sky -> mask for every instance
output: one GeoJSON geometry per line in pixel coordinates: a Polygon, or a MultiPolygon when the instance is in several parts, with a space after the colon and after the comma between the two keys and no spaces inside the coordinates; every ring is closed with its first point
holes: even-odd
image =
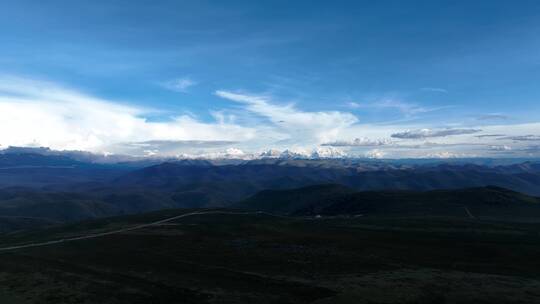
{"type": "Polygon", "coordinates": [[[257,154],[271,149],[301,153],[313,152],[375,158],[540,157],[540,1],[300,1],[57,1],[2,0],[0,12],[0,148],[11,146],[45,146],[53,149],[136,155],[230,155],[257,154]]]}

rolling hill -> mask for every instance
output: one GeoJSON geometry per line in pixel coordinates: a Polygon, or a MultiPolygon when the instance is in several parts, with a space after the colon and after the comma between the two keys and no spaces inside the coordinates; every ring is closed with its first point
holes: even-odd
{"type": "Polygon", "coordinates": [[[442,216],[515,220],[521,219],[540,220],[540,199],[502,188],[493,186],[487,187],[450,190],[438,190],[421,192],[417,191],[373,191],[355,192],[348,188],[338,185],[320,185],[288,190],[269,190],[263,191],[246,200],[235,205],[235,207],[250,210],[257,210],[276,213],[295,215],[368,215],[391,216],[442,216]]]}

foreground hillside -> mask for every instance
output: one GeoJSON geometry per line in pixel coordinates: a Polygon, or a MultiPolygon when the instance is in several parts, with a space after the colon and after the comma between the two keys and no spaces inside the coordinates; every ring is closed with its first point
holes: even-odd
{"type": "Polygon", "coordinates": [[[108,303],[337,303],[534,303],[540,302],[540,226],[536,224],[482,221],[456,218],[396,218],[374,217],[344,218],[290,218],[258,213],[232,214],[238,211],[209,212],[201,209],[202,214],[178,218],[167,222],[88,239],[67,241],[72,237],[122,229],[184,214],[191,211],[172,210],[140,215],[104,219],[31,232],[14,233],[0,237],[0,247],[60,240],[66,241],[36,247],[0,251],[0,302],[17,304],[108,303]]]}

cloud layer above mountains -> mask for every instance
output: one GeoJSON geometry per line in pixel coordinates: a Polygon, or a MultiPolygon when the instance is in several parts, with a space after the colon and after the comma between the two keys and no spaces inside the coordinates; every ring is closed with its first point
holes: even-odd
{"type": "Polygon", "coordinates": [[[395,133],[390,136],[394,138],[407,139],[418,139],[438,137],[445,137],[455,135],[460,135],[477,133],[483,131],[479,129],[454,129],[449,128],[445,129],[435,130],[431,129],[409,130],[403,132],[395,133]]]}
{"type": "MultiPolygon", "coordinates": [[[[380,125],[363,123],[361,115],[335,110],[308,111],[300,109],[294,103],[277,101],[269,94],[254,94],[229,90],[218,90],[208,96],[218,97],[227,104],[225,108],[209,111],[211,119],[203,119],[191,114],[162,113],[162,110],[139,106],[134,104],[101,98],[51,82],[2,75],[0,79],[0,148],[11,146],[35,147],[42,146],[60,150],[74,150],[135,155],[238,155],[258,153],[273,153],[271,148],[279,149],[283,153],[296,153],[304,155],[321,154],[333,156],[351,155],[365,157],[426,157],[435,155],[490,156],[504,155],[535,156],[539,149],[532,149],[540,143],[540,124],[466,126],[460,127],[434,127],[424,124],[397,123],[380,125]],[[148,118],[154,114],[165,118],[156,121],[148,118]],[[322,145],[334,150],[321,150],[322,145]],[[227,115],[232,111],[237,115],[227,115]]],[[[181,91],[194,84],[177,83],[181,91]]],[[[410,111],[403,115],[410,117],[410,111]]]]}
{"type": "Polygon", "coordinates": [[[164,122],[149,121],[145,116],[159,110],[150,109],[98,98],[51,83],[11,77],[1,77],[0,82],[0,142],[3,146],[47,146],[55,149],[80,150],[103,152],[114,148],[117,144],[149,141],[154,140],[176,141],[180,140],[207,141],[243,141],[252,139],[257,131],[251,127],[238,125],[224,121],[216,121],[204,122],[188,115],[177,115],[164,122]]]}

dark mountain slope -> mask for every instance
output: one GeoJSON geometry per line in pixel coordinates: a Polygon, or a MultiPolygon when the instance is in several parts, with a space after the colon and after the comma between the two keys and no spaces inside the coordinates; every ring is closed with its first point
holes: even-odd
{"type": "Polygon", "coordinates": [[[229,188],[217,188],[212,185],[203,185],[199,184],[177,189],[173,191],[162,191],[151,189],[105,187],[93,189],[92,191],[79,191],[73,192],[44,190],[21,187],[0,189],[0,218],[10,218],[6,226],[20,218],[37,218],[60,222],[67,222],[118,215],[141,213],[155,210],[177,208],[221,207],[229,205],[233,202],[225,199],[221,193],[232,190],[235,185],[229,184],[229,188]]]}
{"type": "Polygon", "coordinates": [[[235,165],[213,166],[186,165],[170,162],[145,168],[125,175],[117,180],[117,184],[122,185],[132,185],[162,187],[164,188],[173,187],[180,184],[191,183],[219,182],[224,181],[236,181],[249,182],[255,185],[263,185],[276,180],[285,179],[289,182],[308,183],[323,179],[332,180],[348,173],[341,171],[351,171],[346,169],[336,170],[329,170],[310,167],[277,166],[275,165],[235,165]]]}
{"type": "Polygon", "coordinates": [[[451,216],[476,218],[477,217],[487,217],[503,219],[540,219],[540,199],[498,187],[488,187],[452,190],[440,190],[423,192],[409,191],[371,191],[351,193],[343,190],[343,187],[336,185],[322,185],[290,190],[263,191],[252,197],[234,206],[239,208],[296,215],[359,215],[410,216],[451,216]]]}
{"type": "Polygon", "coordinates": [[[0,216],[9,217],[28,217],[43,218],[58,221],[70,221],[107,216],[118,214],[122,211],[118,207],[101,200],[94,196],[86,194],[62,192],[50,192],[38,191],[30,189],[22,189],[6,189],[0,191],[0,216]]]}
{"type": "Polygon", "coordinates": [[[81,165],[85,163],[74,160],[64,156],[48,156],[39,154],[23,153],[9,153],[7,154],[0,154],[0,168],[25,167],[71,167],[81,165]]]}
{"type": "Polygon", "coordinates": [[[330,170],[315,168],[305,168],[285,166],[265,165],[235,165],[213,166],[187,166],[174,163],[166,163],[146,168],[129,173],[117,179],[112,186],[119,187],[134,187],[158,189],[161,191],[184,192],[176,197],[186,195],[185,191],[195,191],[201,195],[213,197],[212,201],[221,200],[221,205],[226,205],[246,198],[261,190],[268,189],[285,189],[323,183],[331,183],[347,173],[341,173],[346,169],[330,170]]]}
{"type": "Polygon", "coordinates": [[[335,184],[329,184],[327,185],[317,185],[287,190],[265,190],[258,193],[247,200],[234,205],[236,207],[243,209],[247,209],[265,211],[276,213],[290,214],[294,214],[301,210],[306,210],[312,208],[315,204],[321,209],[334,203],[336,199],[354,194],[355,191],[347,187],[335,184]]]}
{"type": "Polygon", "coordinates": [[[19,186],[40,188],[43,187],[52,187],[58,189],[73,189],[72,185],[86,183],[107,182],[112,179],[125,174],[130,171],[141,168],[115,164],[99,164],[88,162],[79,161],[64,155],[46,155],[35,153],[0,153],[0,188],[19,186]]]}
{"type": "MultiPolygon", "coordinates": [[[[114,184],[120,186],[131,186],[173,189],[190,184],[211,183],[215,185],[225,182],[235,182],[241,191],[250,194],[255,194],[247,190],[285,189],[325,183],[332,183],[341,184],[359,190],[414,190],[423,191],[439,189],[453,189],[488,186],[493,185],[533,195],[540,195],[540,173],[535,171],[530,164],[521,167],[503,168],[498,168],[475,165],[452,165],[446,164],[434,166],[420,166],[403,169],[396,169],[392,166],[375,170],[366,170],[360,165],[353,167],[298,166],[278,164],[250,164],[215,166],[199,165],[186,165],[170,162],[131,172],[117,179],[114,184]]],[[[230,200],[247,198],[241,196],[229,197],[230,200]]]]}

